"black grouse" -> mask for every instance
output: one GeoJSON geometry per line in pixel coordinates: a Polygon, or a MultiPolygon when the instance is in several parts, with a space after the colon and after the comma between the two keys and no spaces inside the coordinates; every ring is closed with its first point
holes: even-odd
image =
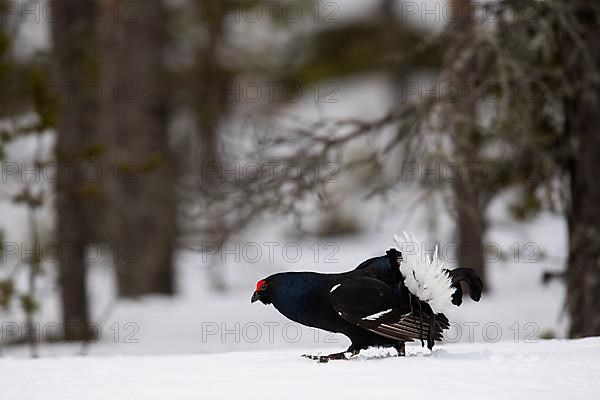
{"type": "Polygon", "coordinates": [[[449,321],[443,313],[451,303],[458,306],[462,303],[461,281],[468,285],[470,297],[479,302],[483,283],[472,268],[443,269],[443,264],[438,258],[436,249],[432,257],[424,257],[419,244],[413,237],[405,234],[406,240],[403,248],[397,236],[398,249],[391,249],[383,256],[366,260],[355,269],[346,273],[326,274],[310,272],[292,272],[275,274],[258,282],[251,302],[260,301],[265,305],[271,304],[287,318],[304,325],[346,335],[351,341],[350,347],[344,352],[321,356],[305,356],[323,362],[335,359],[345,359],[371,346],[396,348],[399,356],[405,355],[405,342],[419,340],[431,350],[436,340],[441,340],[444,330],[449,328],[449,321]]]}

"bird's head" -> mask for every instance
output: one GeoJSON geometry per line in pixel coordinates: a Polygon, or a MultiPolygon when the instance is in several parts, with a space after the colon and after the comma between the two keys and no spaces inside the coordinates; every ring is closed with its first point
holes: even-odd
{"type": "Polygon", "coordinates": [[[267,279],[263,279],[258,281],[256,285],[256,288],[253,294],[251,300],[251,304],[257,301],[261,301],[264,305],[270,304],[272,301],[271,297],[270,284],[267,277],[267,279]]]}

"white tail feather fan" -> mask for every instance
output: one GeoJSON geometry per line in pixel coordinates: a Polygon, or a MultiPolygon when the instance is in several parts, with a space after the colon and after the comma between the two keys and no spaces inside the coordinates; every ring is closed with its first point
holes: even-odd
{"type": "Polygon", "coordinates": [[[400,267],[400,271],[404,278],[404,283],[410,292],[421,300],[429,304],[435,314],[443,313],[447,310],[451,303],[453,294],[456,290],[451,286],[452,281],[448,273],[443,269],[443,262],[439,260],[438,253],[438,248],[436,244],[432,259],[427,254],[425,262],[422,258],[424,253],[422,252],[421,245],[412,234],[410,236],[404,231],[405,242],[402,244],[398,235],[394,235],[394,240],[400,252],[402,252],[402,259],[398,260],[400,267]],[[405,248],[407,244],[411,245],[410,249],[405,248]]]}

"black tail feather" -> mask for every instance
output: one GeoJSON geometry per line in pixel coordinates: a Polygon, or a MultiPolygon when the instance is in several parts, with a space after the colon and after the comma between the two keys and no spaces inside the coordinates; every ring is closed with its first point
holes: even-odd
{"type": "Polygon", "coordinates": [[[462,292],[461,282],[464,282],[468,283],[470,296],[475,302],[480,300],[483,288],[483,283],[475,271],[470,268],[458,268],[453,270],[448,271],[452,280],[452,285],[456,290],[452,297],[452,303],[458,306],[462,304],[463,290],[462,292]]]}

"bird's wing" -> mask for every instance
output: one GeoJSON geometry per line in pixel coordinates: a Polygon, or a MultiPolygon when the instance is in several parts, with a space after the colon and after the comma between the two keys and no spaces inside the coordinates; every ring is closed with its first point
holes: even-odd
{"type": "Polygon", "coordinates": [[[404,301],[385,283],[377,279],[366,277],[357,277],[345,280],[330,289],[330,300],[335,311],[344,319],[365,329],[385,337],[402,341],[411,341],[416,339],[425,340],[441,340],[443,330],[449,328],[449,324],[447,318],[441,314],[433,318],[422,308],[423,304],[417,300],[412,304],[410,300],[404,301]],[[434,329],[434,335],[430,335],[430,329],[434,329]]]}

